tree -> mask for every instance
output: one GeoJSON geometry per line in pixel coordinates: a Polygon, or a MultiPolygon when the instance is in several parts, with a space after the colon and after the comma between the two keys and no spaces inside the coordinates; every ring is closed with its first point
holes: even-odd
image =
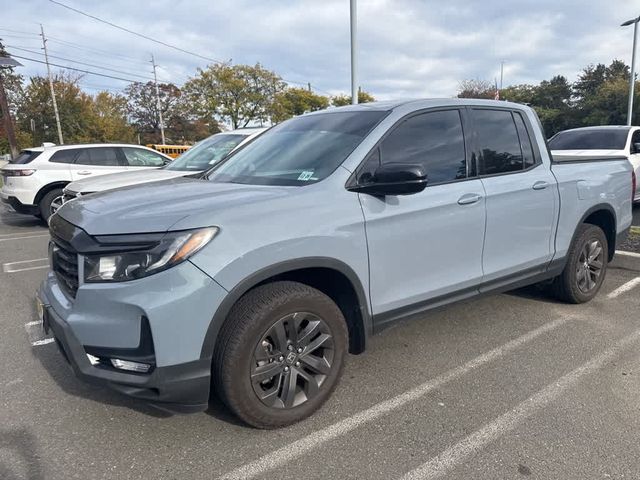
{"type": "MultiPolygon", "coordinates": [[[[331,104],[336,107],[348,105],[352,103],[352,95],[338,95],[331,98],[331,104]]],[[[358,89],[358,103],[365,103],[374,102],[375,98],[369,93],[363,90],[358,89]]]]}
{"type": "Polygon", "coordinates": [[[106,91],[103,91],[96,94],[93,100],[93,110],[94,118],[92,124],[92,130],[91,134],[93,141],[100,142],[121,142],[126,143],[133,142],[135,138],[135,128],[128,123],[127,114],[127,98],[121,95],[114,95],[106,91]]]}
{"type": "MultiPolygon", "coordinates": [[[[61,125],[66,143],[85,143],[93,140],[91,134],[92,128],[91,123],[95,118],[93,111],[93,100],[91,96],[82,91],[78,85],[79,77],[62,72],[53,75],[53,86],[57,101],[61,125]]],[[[17,119],[20,129],[26,132],[30,130],[32,120],[35,127],[33,134],[33,143],[38,144],[45,142],[57,142],[56,124],[50,92],[48,79],[40,76],[30,77],[29,83],[24,89],[24,93],[17,112],[17,119]]]]}
{"type": "MultiPolygon", "coordinates": [[[[138,132],[144,136],[144,143],[161,143],[159,115],[154,81],[145,83],[132,83],[124,90],[127,97],[127,111],[129,116],[138,132]]],[[[158,83],[160,103],[160,108],[165,126],[167,137],[172,138],[171,127],[176,115],[182,91],[175,85],[171,83],[158,83]]]]}
{"type": "Polygon", "coordinates": [[[457,97],[460,98],[470,98],[491,99],[495,99],[496,87],[491,82],[479,79],[467,79],[460,82],[457,97]]]}
{"type": "Polygon", "coordinates": [[[218,118],[231,124],[232,128],[244,127],[254,121],[268,121],[273,114],[276,95],[284,91],[287,86],[276,73],[262,67],[259,63],[253,66],[247,65],[232,65],[227,63],[211,65],[205,69],[198,69],[197,75],[186,82],[183,89],[188,97],[194,112],[199,118],[210,120],[218,118]]]}
{"type": "Polygon", "coordinates": [[[303,114],[307,112],[315,111],[327,108],[329,105],[329,99],[324,96],[316,94],[306,89],[300,88],[288,88],[284,91],[276,94],[273,108],[272,121],[278,123],[291,117],[303,114]]]}

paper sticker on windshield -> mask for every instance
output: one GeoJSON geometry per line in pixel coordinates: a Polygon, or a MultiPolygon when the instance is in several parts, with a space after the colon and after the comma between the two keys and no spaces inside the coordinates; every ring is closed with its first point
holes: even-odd
{"type": "Polygon", "coordinates": [[[299,176],[298,179],[298,180],[303,181],[307,181],[311,179],[313,175],[314,172],[312,171],[302,171],[299,176]]]}

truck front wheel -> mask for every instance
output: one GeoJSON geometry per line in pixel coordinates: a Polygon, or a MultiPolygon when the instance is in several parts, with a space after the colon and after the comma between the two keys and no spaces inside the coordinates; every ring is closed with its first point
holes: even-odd
{"type": "Polygon", "coordinates": [[[348,333],[344,316],[336,304],[324,293],[305,284],[289,281],[279,281],[258,286],[243,296],[232,309],[221,331],[213,363],[214,383],[218,395],[235,414],[248,424],[258,428],[278,428],[300,421],[318,409],[333,392],[341,375],[348,344],[348,333]]]}
{"type": "Polygon", "coordinates": [[[553,285],[553,291],[559,299],[569,303],[584,303],[594,298],[600,289],[605,278],[608,262],[608,242],[605,234],[600,227],[589,224],[582,224],[578,229],[568,253],[567,262],[562,274],[555,278],[553,285]]]}

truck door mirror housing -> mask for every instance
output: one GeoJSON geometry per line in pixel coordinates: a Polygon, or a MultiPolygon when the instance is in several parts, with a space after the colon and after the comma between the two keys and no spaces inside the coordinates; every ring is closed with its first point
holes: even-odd
{"type": "Polygon", "coordinates": [[[368,194],[376,196],[397,195],[408,195],[417,193],[423,191],[427,185],[427,176],[422,166],[417,164],[408,164],[395,163],[391,164],[382,165],[376,169],[374,173],[366,183],[362,183],[356,184],[348,188],[351,191],[368,194]]]}

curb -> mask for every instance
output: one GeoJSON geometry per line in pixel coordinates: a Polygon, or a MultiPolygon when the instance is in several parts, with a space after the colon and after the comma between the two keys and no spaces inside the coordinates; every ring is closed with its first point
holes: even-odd
{"type": "Polygon", "coordinates": [[[609,266],[615,268],[631,270],[640,272],[640,254],[636,253],[628,252],[624,251],[616,250],[615,255],[609,266]]]}

